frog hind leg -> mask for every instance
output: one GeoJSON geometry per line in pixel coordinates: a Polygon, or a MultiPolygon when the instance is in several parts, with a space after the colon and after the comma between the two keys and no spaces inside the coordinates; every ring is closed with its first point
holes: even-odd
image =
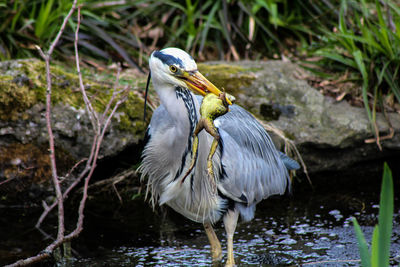
{"type": "Polygon", "coordinates": [[[186,173],[181,180],[181,184],[183,184],[185,180],[190,173],[193,169],[197,160],[198,152],[198,147],[199,141],[198,136],[199,132],[203,130],[204,128],[205,122],[204,124],[204,119],[200,119],[193,134],[192,154],[192,158],[190,166],[186,173]]]}
{"type": "Polygon", "coordinates": [[[210,181],[212,185],[213,192],[216,192],[216,182],[214,174],[212,159],[215,153],[219,143],[220,137],[218,130],[211,119],[209,119],[204,125],[205,130],[212,136],[214,137],[207,160],[207,166],[208,174],[210,181]]]}

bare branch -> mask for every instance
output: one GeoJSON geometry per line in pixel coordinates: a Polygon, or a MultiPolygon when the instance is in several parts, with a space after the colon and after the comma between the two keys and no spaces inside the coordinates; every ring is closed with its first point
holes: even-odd
{"type": "Polygon", "coordinates": [[[88,189],[94,188],[97,187],[103,187],[103,189],[107,187],[112,187],[112,188],[116,194],[121,204],[123,203],[122,197],[120,195],[116,187],[116,185],[128,177],[137,176],[136,170],[132,169],[128,169],[110,178],[99,181],[90,185],[88,189]]]}
{"type": "Polygon", "coordinates": [[[83,158],[74,165],[65,176],[65,178],[68,178],[75,170],[79,165],[88,160],[88,158],[83,158]]]}
{"type": "Polygon", "coordinates": [[[50,46],[48,53],[49,56],[53,53],[54,49],[63,33],[67,23],[70,18],[74,12],[76,8],[77,0],[74,0],[74,1],[70,10],[66,17],[65,17],[60,29],[56,37],[53,42],[50,46]]]}
{"type": "Polygon", "coordinates": [[[65,28],[66,24],[70,17],[73,13],[76,7],[77,0],[74,1],[70,10],[66,17],[65,17],[62,25],[56,37],[50,46],[49,51],[45,54],[39,46],[36,46],[42,58],[44,59],[46,67],[46,79],[47,83],[46,98],[46,125],[48,133],[49,141],[49,152],[52,176],[53,185],[56,193],[56,197],[58,202],[58,230],[57,239],[46,248],[44,252],[32,257],[18,261],[8,266],[18,266],[27,265],[36,262],[45,258],[49,257],[51,251],[52,251],[63,242],[65,229],[64,226],[64,217],[63,196],[61,190],[60,183],[58,178],[55,157],[54,138],[51,125],[51,98],[52,88],[50,66],[50,58],[65,28]]]}
{"type": "MultiPolygon", "coordinates": [[[[47,93],[46,94],[46,122],[49,139],[49,152],[52,174],[53,185],[56,193],[56,199],[50,206],[43,200],[43,208],[44,210],[35,227],[39,228],[42,222],[53,209],[58,205],[58,231],[57,238],[40,253],[32,257],[15,262],[8,266],[21,266],[30,264],[41,260],[50,257],[55,248],[79,235],[83,228],[84,210],[88,194],[88,188],[89,182],[94,172],[99,155],[100,148],[105,134],[113,116],[118,108],[127,98],[130,87],[126,86],[123,90],[118,90],[119,79],[120,75],[120,66],[118,70],[116,80],[111,97],[105,108],[100,120],[89,99],[86,92],[80,68],[78,48],[79,29],[81,21],[81,6],[78,6],[77,23],[77,27],[75,33],[75,54],[76,66],[78,74],[80,90],[85,103],[85,107],[92,125],[94,132],[91,150],[88,158],[82,159],[75,164],[65,176],[65,178],[70,176],[77,168],[81,164],[86,160],[86,165],[73,182],[68,187],[63,193],[61,189],[61,180],[57,173],[55,157],[55,152],[54,137],[51,125],[51,99],[52,89],[50,63],[51,55],[64,30],[68,20],[76,8],[77,0],[74,0],[73,4],[60,29],[55,39],[52,43],[47,53],[43,52],[40,47],[36,47],[45,62],[46,66],[47,93]],[[84,178],[83,192],[78,211],[78,218],[76,228],[67,235],[65,235],[64,216],[64,201],[68,195],[84,178]]],[[[121,202],[120,197],[114,183],[113,186],[121,202]]]]}
{"type": "Polygon", "coordinates": [[[83,80],[80,68],[80,63],[78,49],[79,31],[81,20],[80,5],[78,8],[77,25],[77,27],[75,33],[75,38],[74,42],[75,54],[76,66],[79,79],[79,83],[81,91],[85,104],[86,109],[92,124],[93,128],[97,134],[98,130],[99,124],[99,120],[95,111],[86,93],[85,87],[83,83],[83,80]]]}
{"type": "Polygon", "coordinates": [[[119,63],[118,63],[116,79],[115,83],[113,87],[113,90],[112,95],[110,100],[106,106],[106,107],[102,115],[101,119],[101,123],[105,122],[104,121],[104,119],[108,112],[112,103],[117,95],[118,95],[118,90],[117,92],[116,88],[119,83],[119,79],[120,77],[121,67],[119,63]]]}
{"type": "Polygon", "coordinates": [[[17,176],[11,178],[9,178],[1,182],[0,181],[0,186],[13,180],[17,178],[17,176]]]}
{"type": "Polygon", "coordinates": [[[54,137],[51,125],[51,102],[52,86],[50,66],[50,59],[55,47],[64,31],[66,25],[69,19],[75,10],[76,6],[77,0],[74,1],[70,10],[66,17],[65,17],[61,27],[55,39],[51,44],[49,49],[46,55],[39,46],[36,46],[42,58],[44,59],[46,67],[46,80],[47,84],[46,97],[46,125],[48,133],[49,141],[49,149],[52,177],[54,187],[58,204],[58,228],[57,241],[63,239],[65,230],[64,221],[64,216],[63,195],[61,190],[60,183],[58,176],[57,171],[55,156],[54,137]]]}

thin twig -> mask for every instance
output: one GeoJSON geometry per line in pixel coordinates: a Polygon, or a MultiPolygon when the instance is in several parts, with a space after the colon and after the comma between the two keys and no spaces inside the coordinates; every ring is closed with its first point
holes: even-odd
{"type": "Polygon", "coordinates": [[[80,68],[80,63],[78,50],[79,30],[81,21],[80,6],[78,9],[77,27],[75,33],[75,38],[74,42],[75,54],[76,66],[79,79],[79,83],[81,91],[85,104],[86,109],[95,132],[96,133],[98,132],[99,120],[95,111],[86,93],[80,68]]]}
{"type": "Polygon", "coordinates": [[[69,171],[65,176],[64,180],[65,179],[68,178],[75,170],[79,165],[88,160],[88,158],[84,158],[80,160],[76,163],[75,164],[69,171]]]}
{"type": "MultiPolygon", "coordinates": [[[[91,155],[89,158],[90,168],[89,172],[85,178],[82,199],[81,199],[78,211],[78,219],[76,227],[70,234],[65,237],[67,241],[68,240],[78,235],[83,229],[84,209],[88,194],[87,195],[89,183],[95,169],[102,141],[103,141],[104,135],[117,109],[127,98],[127,94],[120,98],[114,106],[111,112],[104,122],[99,120],[93,108],[90,109],[96,124],[94,140],[93,144],[96,144],[92,147],[93,149],[91,155]]],[[[79,65],[79,56],[78,52],[77,43],[78,34],[76,32],[75,49],[76,58],[77,64],[77,68],[79,65]]],[[[83,97],[87,99],[85,88],[82,82],[80,82],[80,87],[83,97]]],[[[83,81],[82,76],[80,71],[78,70],[79,81],[83,81]]],[[[109,105],[114,101],[114,98],[110,98],[109,105]]],[[[125,89],[126,92],[128,92],[129,87],[128,85],[125,89]]],[[[78,7],[78,17],[80,14],[80,10],[78,7]]],[[[86,104],[90,104],[90,102],[85,101],[86,104]]],[[[79,18],[77,22],[80,22],[79,18]]]]}
{"type": "MultiPolygon", "coordinates": [[[[51,125],[51,102],[52,86],[50,66],[50,59],[51,55],[50,50],[46,55],[39,46],[36,46],[40,54],[45,62],[46,68],[46,80],[47,84],[46,97],[46,114],[45,112],[46,124],[49,141],[49,153],[51,168],[52,178],[58,204],[58,229],[57,240],[63,238],[65,229],[64,226],[64,209],[62,201],[62,195],[59,178],[58,177],[55,156],[54,137],[51,125]]],[[[51,47],[54,47],[56,43],[54,42],[59,39],[55,38],[57,39],[52,43],[51,47]]],[[[57,37],[61,36],[58,33],[57,37]]]]}
{"type": "Polygon", "coordinates": [[[90,189],[97,187],[113,184],[117,184],[122,181],[128,177],[135,176],[137,176],[137,174],[135,170],[133,169],[129,169],[117,174],[114,176],[110,178],[98,181],[90,185],[89,188],[90,189]]]}
{"type": "Polygon", "coordinates": [[[9,178],[5,180],[0,182],[0,186],[13,180],[17,178],[17,176],[11,178],[9,178]]]}
{"type": "Polygon", "coordinates": [[[79,235],[83,228],[84,209],[87,198],[88,185],[94,171],[99,154],[100,148],[106,131],[117,109],[127,98],[128,93],[130,86],[124,88],[124,94],[120,95],[122,93],[116,90],[119,79],[119,71],[117,75],[117,81],[114,88],[113,94],[103,114],[102,121],[99,121],[97,114],[87,96],[83,81],[82,75],[80,70],[78,48],[78,33],[81,19],[80,12],[81,6],[78,7],[78,19],[77,28],[75,34],[75,48],[76,62],[79,79],[80,88],[90,120],[91,120],[94,131],[93,141],[89,157],[79,161],[71,168],[66,177],[70,176],[74,171],[82,162],[86,161],[85,167],[71,185],[62,193],[56,166],[55,158],[54,137],[51,126],[51,82],[50,59],[53,51],[65,28],[67,22],[76,8],[77,0],[74,0],[73,4],[48,52],[45,54],[40,47],[36,46],[39,52],[46,64],[47,91],[46,98],[46,120],[49,139],[49,148],[53,182],[56,193],[56,200],[49,206],[46,202],[42,202],[44,210],[35,227],[39,228],[44,219],[55,206],[58,206],[58,231],[57,238],[41,252],[34,256],[29,258],[20,260],[8,266],[21,266],[31,264],[46,258],[50,257],[55,248],[79,235]],[[71,233],[65,236],[64,217],[64,209],[63,202],[67,197],[69,193],[84,177],[85,179],[83,194],[79,207],[78,214],[78,219],[76,227],[71,233]],[[107,115],[112,104],[115,100],[118,94],[120,98],[114,105],[109,115],[107,115]]]}
{"type": "Polygon", "coordinates": [[[104,121],[104,119],[108,112],[112,103],[113,101],[114,103],[115,98],[118,94],[117,88],[116,88],[119,83],[121,68],[120,64],[118,62],[117,71],[116,80],[113,87],[112,95],[110,100],[106,106],[106,107],[102,115],[101,119],[101,123],[105,122],[104,121]]]}
{"type": "Polygon", "coordinates": [[[60,29],[55,39],[51,44],[47,53],[45,54],[39,46],[36,46],[42,58],[44,59],[46,67],[46,79],[47,83],[46,98],[46,124],[49,137],[49,150],[53,185],[55,190],[58,203],[58,228],[57,239],[47,246],[44,251],[32,257],[20,260],[7,266],[21,266],[31,264],[46,258],[49,257],[52,251],[64,242],[64,234],[65,230],[64,225],[64,215],[63,196],[60,185],[60,182],[58,178],[55,157],[54,138],[51,126],[51,96],[52,90],[50,66],[50,58],[65,28],[68,21],[76,9],[77,0],[74,0],[71,8],[64,20],[60,29]]]}

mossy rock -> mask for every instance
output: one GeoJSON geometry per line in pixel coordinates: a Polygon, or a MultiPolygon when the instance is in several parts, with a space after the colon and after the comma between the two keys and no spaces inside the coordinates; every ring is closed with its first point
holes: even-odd
{"type": "Polygon", "coordinates": [[[248,68],[238,65],[234,65],[223,63],[208,63],[206,64],[198,64],[199,71],[217,87],[221,89],[224,89],[228,92],[233,95],[237,95],[244,92],[242,91],[246,88],[249,87],[256,78],[253,72],[258,68],[248,68]]]}
{"type": "MultiPolygon", "coordinates": [[[[294,74],[299,70],[299,66],[290,62],[270,60],[266,61],[214,62],[203,64],[199,64],[198,68],[205,76],[219,88],[224,88],[237,98],[237,104],[251,112],[257,117],[269,123],[284,133],[286,137],[294,141],[300,151],[307,166],[309,172],[345,170],[354,164],[367,161],[371,161],[385,157],[400,157],[400,114],[392,113],[387,114],[395,133],[393,138],[381,141],[384,152],[380,152],[375,143],[366,143],[365,140],[373,137],[369,121],[363,108],[354,107],[345,101],[337,102],[333,99],[326,97],[309,85],[307,81],[296,78],[294,74]]],[[[377,125],[383,136],[390,132],[389,125],[382,114],[377,113],[377,125]]],[[[283,149],[282,139],[271,134],[278,148],[283,149]]]]}
{"type": "MultiPolygon", "coordinates": [[[[5,146],[11,143],[30,144],[40,146],[47,143],[47,130],[44,118],[47,87],[45,65],[43,61],[36,59],[24,59],[26,60],[5,61],[0,63],[0,146],[5,146]]],[[[58,148],[68,153],[70,157],[76,160],[87,157],[90,151],[93,133],[92,126],[87,114],[79,84],[79,78],[75,69],[68,69],[58,64],[51,66],[51,73],[52,87],[51,96],[52,108],[51,117],[54,134],[58,148]]],[[[131,86],[126,102],[119,107],[105,135],[100,157],[113,156],[127,146],[140,142],[143,138],[148,121],[143,121],[143,108],[144,102],[138,91],[137,85],[145,83],[147,77],[138,75],[123,78],[119,81],[123,84],[131,86]]],[[[89,69],[83,69],[83,81],[88,97],[100,118],[113,94],[115,79],[115,74],[98,74],[89,69]]]]}

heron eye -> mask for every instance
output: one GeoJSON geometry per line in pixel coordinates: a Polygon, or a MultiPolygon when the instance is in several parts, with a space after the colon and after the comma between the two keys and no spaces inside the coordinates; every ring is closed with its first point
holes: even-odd
{"type": "Polygon", "coordinates": [[[176,66],[172,65],[170,65],[169,68],[172,73],[176,73],[177,71],[178,70],[176,66]]]}

